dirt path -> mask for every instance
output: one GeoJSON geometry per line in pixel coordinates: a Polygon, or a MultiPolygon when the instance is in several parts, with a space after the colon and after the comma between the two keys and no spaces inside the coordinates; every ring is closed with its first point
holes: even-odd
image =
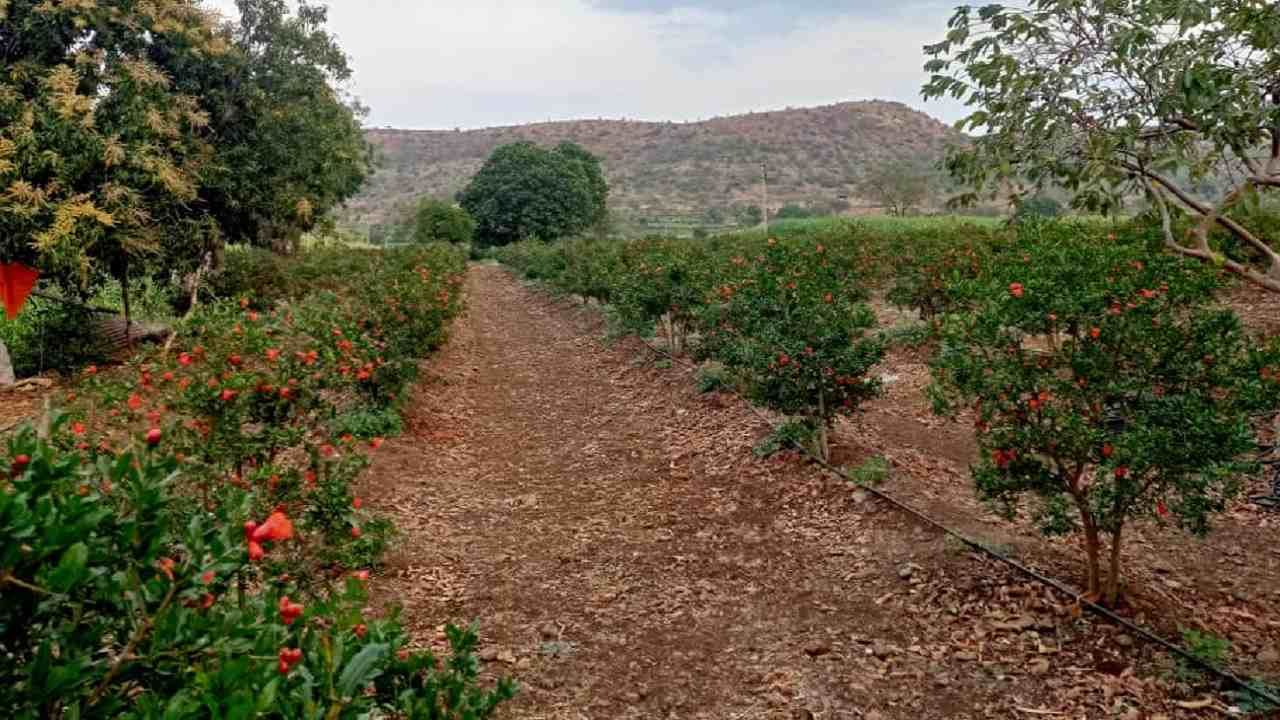
{"type": "Polygon", "coordinates": [[[605,342],[595,313],[530,291],[497,267],[477,265],[468,276],[469,310],[412,403],[409,432],[379,452],[365,492],[371,503],[394,515],[404,534],[375,587],[405,606],[405,619],[423,644],[440,642],[439,623],[480,621],[486,672],[513,674],[524,689],[502,715],[515,718],[940,718],[1039,717],[1027,710],[1053,711],[1063,717],[1187,717],[1163,660],[1105,626],[1075,617],[1060,601],[792,459],[758,461],[750,450],[766,429],[735,397],[698,394],[683,371],[656,367],[636,341],[605,342]]]}

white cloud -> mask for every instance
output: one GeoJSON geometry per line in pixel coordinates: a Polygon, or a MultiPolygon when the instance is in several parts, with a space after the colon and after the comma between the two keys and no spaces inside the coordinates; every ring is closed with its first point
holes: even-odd
{"type": "MultiPolygon", "coordinates": [[[[872,98],[899,100],[948,120],[959,116],[955,104],[921,103],[918,90],[924,79],[920,47],[941,37],[948,14],[931,0],[890,12],[836,11],[788,16],[785,26],[776,22],[777,5],[767,12],[727,11],[721,2],[701,10],[688,1],[658,12],[613,12],[582,0],[446,0],[424,3],[407,0],[330,0],[330,26],[352,58],[355,74],[351,88],[371,109],[370,124],[420,128],[474,127],[584,117],[690,120],[739,112],[872,98]]],[[[232,0],[212,0],[215,7],[232,7],[232,0]]]]}

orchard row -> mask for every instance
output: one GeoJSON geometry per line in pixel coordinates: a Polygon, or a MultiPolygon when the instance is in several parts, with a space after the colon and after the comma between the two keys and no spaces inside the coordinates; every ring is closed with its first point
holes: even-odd
{"type": "Polygon", "coordinates": [[[506,681],[489,692],[478,687],[471,631],[450,628],[452,655],[443,665],[430,655],[411,651],[396,616],[368,617],[364,583],[395,529],[354,494],[360,471],[399,423],[398,408],[422,358],[444,341],[449,322],[460,310],[464,258],[450,247],[436,245],[388,253],[317,249],[292,260],[255,252],[249,264],[268,263],[222,300],[196,309],[169,347],[142,350],[120,367],[86,369],[64,399],[64,408],[10,441],[11,473],[0,485],[0,652],[0,708],[6,717],[163,718],[251,717],[354,718],[383,713],[409,718],[483,718],[514,690],[506,681]]]}
{"type": "Polygon", "coordinates": [[[874,315],[865,303],[872,290],[928,319],[933,384],[927,389],[936,413],[972,422],[981,455],[972,472],[978,493],[1013,515],[1021,512],[1050,534],[1080,531],[1087,560],[1087,592],[1111,603],[1120,595],[1122,529],[1132,518],[1173,523],[1200,534],[1242,489],[1244,479],[1256,472],[1259,435],[1280,407],[1280,341],[1254,336],[1216,300],[1223,278],[1213,267],[1154,251],[1127,227],[1031,222],[1003,231],[958,226],[947,232],[889,234],[857,223],[830,225],[773,239],[749,233],[702,240],[648,239],[622,243],[590,239],[511,245],[497,252],[499,260],[565,292],[598,300],[629,331],[645,334],[662,327],[671,347],[722,367],[735,387],[752,400],[793,419],[788,427],[826,458],[828,430],[837,416],[851,413],[881,390],[876,368],[885,354],[888,334],[876,331],[874,315]]]}

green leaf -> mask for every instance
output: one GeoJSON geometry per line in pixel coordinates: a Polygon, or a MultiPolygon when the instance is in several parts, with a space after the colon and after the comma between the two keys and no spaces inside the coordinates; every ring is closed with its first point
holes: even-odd
{"type": "Polygon", "coordinates": [[[90,551],[85,543],[79,542],[68,548],[63,554],[57,566],[49,575],[48,582],[50,589],[56,592],[65,593],[88,576],[86,567],[90,551]]]}
{"type": "Polygon", "coordinates": [[[274,703],[279,685],[279,678],[274,678],[261,690],[256,704],[258,713],[264,713],[272,707],[274,703]]]}
{"type": "Polygon", "coordinates": [[[367,645],[348,661],[340,676],[338,683],[338,689],[343,697],[352,697],[358,688],[362,687],[379,675],[382,671],[380,664],[384,661],[390,650],[389,645],[384,643],[367,645]]]}

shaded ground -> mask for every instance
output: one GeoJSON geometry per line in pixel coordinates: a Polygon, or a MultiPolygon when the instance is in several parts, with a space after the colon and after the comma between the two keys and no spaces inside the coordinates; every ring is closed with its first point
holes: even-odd
{"type": "MultiPolygon", "coordinates": [[[[405,534],[375,588],[405,606],[405,617],[419,642],[438,646],[442,621],[480,621],[486,672],[516,675],[524,689],[501,716],[516,718],[1137,718],[1218,716],[1204,690],[1175,682],[1173,663],[1106,625],[1078,617],[1064,602],[791,457],[759,461],[750,450],[768,428],[734,396],[698,394],[684,369],[659,367],[638,341],[605,342],[596,312],[528,289],[496,266],[476,266],[468,276],[469,307],[447,348],[432,363],[410,411],[410,432],[383,447],[366,482],[369,502],[392,514],[405,534]]],[[[1200,560],[1162,534],[1144,537],[1129,547],[1143,557],[1134,572],[1157,591],[1138,597],[1141,620],[1160,626],[1201,623],[1237,641],[1241,667],[1276,672],[1280,661],[1265,654],[1280,636],[1280,551],[1274,522],[1245,507],[1209,545],[1193,547],[1200,560]],[[1251,543],[1236,556],[1215,554],[1232,543],[1251,543]],[[1219,579],[1247,598],[1219,594],[1219,579]]],[[[899,353],[885,371],[898,377],[888,397],[838,434],[839,457],[853,463],[870,454],[887,455],[895,466],[888,488],[1068,579],[1077,571],[1071,546],[1047,543],[986,513],[973,499],[964,466],[970,447],[960,426],[943,426],[917,411],[921,364],[899,353]]]]}

